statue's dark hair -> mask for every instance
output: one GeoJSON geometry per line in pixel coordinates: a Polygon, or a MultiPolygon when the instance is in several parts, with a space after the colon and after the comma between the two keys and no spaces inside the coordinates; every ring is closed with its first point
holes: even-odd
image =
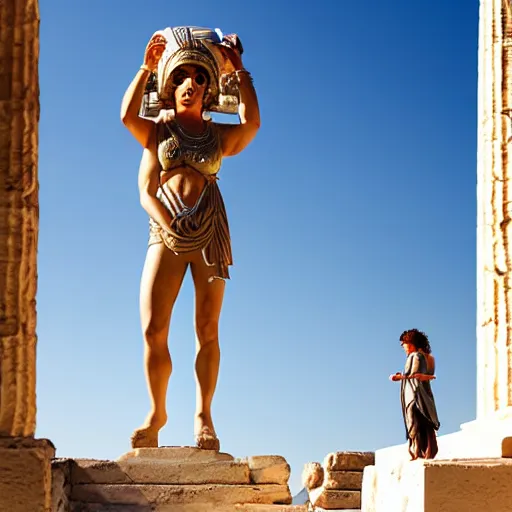
{"type": "Polygon", "coordinates": [[[418,329],[411,329],[403,332],[400,337],[400,341],[403,343],[405,342],[410,343],[427,354],[431,353],[430,343],[426,334],[418,329]]]}

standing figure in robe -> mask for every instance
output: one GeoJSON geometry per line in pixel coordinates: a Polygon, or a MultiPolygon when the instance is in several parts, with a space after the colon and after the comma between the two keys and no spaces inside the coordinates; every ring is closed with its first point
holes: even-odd
{"type": "Polygon", "coordinates": [[[434,398],[431,386],[431,380],[435,379],[435,362],[427,335],[415,328],[402,333],[400,337],[401,344],[407,356],[404,373],[398,372],[390,376],[391,381],[401,381],[401,400],[402,412],[405,426],[409,452],[412,461],[419,458],[428,459],[433,459],[438,451],[437,438],[436,433],[440,427],[434,398]]]}

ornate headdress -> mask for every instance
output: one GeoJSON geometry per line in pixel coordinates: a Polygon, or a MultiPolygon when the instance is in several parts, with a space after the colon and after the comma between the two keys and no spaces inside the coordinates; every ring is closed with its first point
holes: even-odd
{"type": "Polygon", "coordinates": [[[205,107],[209,108],[211,104],[218,103],[219,89],[219,65],[218,58],[215,54],[214,44],[221,41],[216,32],[206,29],[200,29],[193,27],[176,27],[166,29],[161,33],[167,40],[166,48],[159,62],[157,77],[159,99],[165,103],[173,105],[174,101],[174,91],[175,87],[172,82],[172,74],[179,66],[188,65],[201,66],[207,73],[209,77],[208,91],[205,100],[205,107]]]}
{"type": "Polygon", "coordinates": [[[223,35],[219,29],[214,30],[198,27],[172,27],[159,32],[166,40],[166,48],[159,62],[157,72],[149,79],[141,110],[141,115],[151,117],[157,116],[161,108],[174,108],[174,96],[175,86],[172,80],[172,74],[179,66],[186,65],[200,66],[207,72],[209,79],[208,89],[204,101],[206,110],[227,113],[236,113],[238,108],[238,91],[226,86],[225,75],[230,73],[233,69],[232,65],[224,56],[219,47],[223,40],[223,35]]]}

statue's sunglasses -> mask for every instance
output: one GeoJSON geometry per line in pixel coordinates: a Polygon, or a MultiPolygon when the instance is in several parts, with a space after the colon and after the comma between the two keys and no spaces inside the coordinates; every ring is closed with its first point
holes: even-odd
{"type": "Polygon", "coordinates": [[[206,74],[201,71],[197,72],[193,78],[191,75],[185,71],[179,71],[172,77],[172,81],[173,85],[178,86],[182,85],[185,81],[187,79],[191,77],[195,82],[199,86],[205,86],[208,80],[206,74]]]}

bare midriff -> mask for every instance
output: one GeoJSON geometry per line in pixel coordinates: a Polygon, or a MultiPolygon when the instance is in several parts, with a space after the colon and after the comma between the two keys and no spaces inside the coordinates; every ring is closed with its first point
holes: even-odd
{"type": "Polygon", "coordinates": [[[187,166],[181,166],[168,171],[162,171],[160,175],[161,184],[168,183],[167,186],[176,194],[180,197],[186,206],[193,207],[197,202],[208,180],[199,172],[187,166]]]}

